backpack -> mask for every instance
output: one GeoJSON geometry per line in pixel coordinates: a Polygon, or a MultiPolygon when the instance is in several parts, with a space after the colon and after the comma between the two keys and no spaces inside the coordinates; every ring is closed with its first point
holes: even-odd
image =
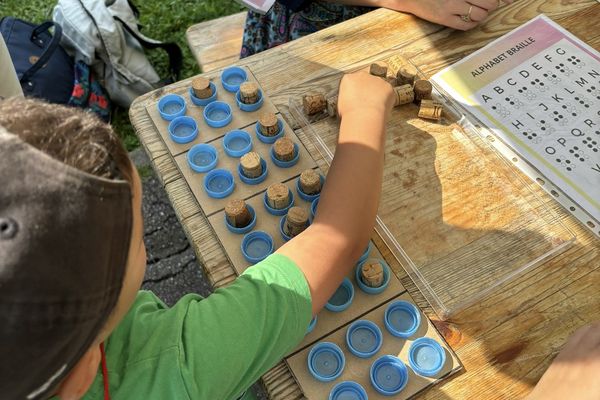
{"type": "Polygon", "coordinates": [[[61,41],[62,47],[77,61],[81,61],[90,66],[106,89],[112,101],[123,107],[128,107],[134,99],[140,95],[177,80],[182,66],[182,51],[175,43],[163,43],[140,34],[138,23],[139,12],[133,3],[128,0],[59,0],[53,11],[53,20],[61,25],[63,33],[61,41]],[[170,76],[162,81],[144,54],[143,47],[151,49],[162,48],[169,54],[170,76]]]}

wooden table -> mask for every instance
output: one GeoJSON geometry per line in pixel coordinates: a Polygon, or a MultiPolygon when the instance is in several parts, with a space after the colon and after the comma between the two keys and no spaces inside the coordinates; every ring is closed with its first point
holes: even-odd
{"type": "MultiPolygon", "coordinates": [[[[546,369],[569,335],[579,327],[600,319],[600,244],[590,233],[539,189],[539,195],[577,236],[576,242],[570,249],[513,282],[509,288],[493,295],[463,311],[449,321],[439,321],[400,265],[385,248],[378,236],[373,238],[413,297],[433,321],[464,364],[465,371],[424,393],[422,398],[443,399],[468,399],[519,398],[527,394],[546,369]]],[[[331,83],[341,72],[354,69],[389,54],[400,52],[409,57],[429,75],[451,64],[539,14],[544,13],[595,48],[600,50],[600,5],[595,1],[566,1],[520,0],[493,13],[485,24],[469,32],[457,32],[400,13],[379,9],[355,19],[241,61],[237,64],[248,66],[281,112],[287,113],[289,97],[300,95],[311,89],[324,88],[332,90],[331,83]]],[[[155,102],[165,91],[190,85],[189,79],[139,97],[130,108],[131,120],[165,188],[188,237],[201,261],[212,284],[216,287],[227,285],[236,277],[222,248],[144,108],[151,102],[155,102]]],[[[302,394],[285,364],[281,362],[262,378],[272,399],[299,399],[302,394]]]]}

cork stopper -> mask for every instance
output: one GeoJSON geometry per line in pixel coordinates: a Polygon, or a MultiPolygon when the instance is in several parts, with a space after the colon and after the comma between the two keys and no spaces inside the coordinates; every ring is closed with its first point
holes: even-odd
{"type": "Polygon", "coordinates": [[[258,85],[254,82],[245,82],[240,85],[240,98],[242,103],[247,104],[255,104],[258,100],[258,85]]]}
{"type": "Polygon", "coordinates": [[[393,87],[397,86],[397,81],[396,77],[388,74],[384,79],[393,87]]]}
{"type": "Polygon", "coordinates": [[[443,106],[441,103],[431,100],[426,99],[421,101],[420,108],[418,114],[419,117],[427,119],[436,120],[440,120],[442,116],[443,110],[443,106]]]}
{"type": "Polygon", "coordinates": [[[399,71],[403,66],[407,64],[407,62],[405,58],[399,55],[393,55],[388,61],[388,75],[390,75],[396,77],[399,71]]]}
{"type": "Polygon", "coordinates": [[[284,209],[289,205],[290,201],[290,195],[289,190],[287,186],[281,183],[276,183],[268,187],[267,192],[267,203],[271,208],[276,209],[284,209]]]}
{"type": "Polygon", "coordinates": [[[262,134],[266,136],[274,136],[278,133],[279,129],[278,120],[276,114],[270,112],[266,112],[261,114],[258,121],[259,123],[259,128],[262,134]]]}
{"type": "Polygon", "coordinates": [[[305,115],[312,115],[317,114],[321,112],[326,109],[327,103],[325,98],[323,94],[318,93],[316,94],[308,94],[303,97],[303,107],[305,115]]]}
{"type": "Polygon", "coordinates": [[[275,142],[273,146],[274,156],[280,161],[290,161],[294,159],[295,155],[294,142],[290,139],[286,137],[282,137],[275,142]]]}
{"type": "Polygon", "coordinates": [[[308,211],[303,208],[295,206],[290,208],[287,214],[286,221],[284,228],[285,234],[290,237],[295,237],[306,229],[308,225],[309,219],[309,215],[308,211]]]}
{"type": "Polygon", "coordinates": [[[239,199],[235,199],[228,202],[225,208],[225,213],[228,223],[234,227],[239,228],[243,228],[247,226],[252,221],[252,217],[248,209],[246,204],[243,200],[239,199]]]}
{"type": "Polygon", "coordinates": [[[257,178],[261,176],[263,172],[263,169],[261,163],[261,158],[259,154],[255,152],[249,152],[241,157],[240,162],[244,175],[249,178],[257,178]]]}
{"type": "Polygon", "coordinates": [[[426,80],[418,80],[414,82],[415,101],[418,105],[421,100],[427,99],[431,99],[432,90],[432,86],[430,82],[426,80]]]}
{"type": "Polygon", "coordinates": [[[327,99],[327,111],[329,116],[333,118],[337,117],[338,115],[337,104],[338,106],[338,96],[336,96],[327,99]]]}
{"type": "Polygon", "coordinates": [[[398,84],[401,85],[408,84],[412,85],[415,81],[417,75],[417,71],[415,67],[408,64],[401,67],[397,73],[396,78],[397,76],[398,84]]]}
{"type": "Polygon", "coordinates": [[[314,195],[320,193],[321,189],[321,179],[318,173],[311,169],[309,169],[302,172],[300,176],[299,181],[300,188],[302,192],[308,195],[314,195]]]}
{"type": "Polygon", "coordinates": [[[393,88],[396,96],[394,106],[405,105],[403,104],[408,104],[414,101],[414,93],[412,85],[403,85],[393,88]]]}
{"type": "Polygon", "coordinates": [[[388,65],[387,63],[382,61],[377,61],[379,62],[372,63],[370,66],[370,74],[376,76],[384,78],[386,77],[388,69],[388,65]]]}
{"type": "Polygon", "coordinates": [[[383,284],[384,280],[384,274],[382,265],[375,260],[371,261],[367,260],[363,265],[361,272],[361,276],[362,280],[367,286],[375,288],[379,287],[383,284]]]}
{"type": "Polygon", "coordinates": [[[192,80],[192,89],[196,97],[201,99],[205,99],[211,97],[213,93],[211,88],[209,79],[202,77],[197,77],[192,80]]]}

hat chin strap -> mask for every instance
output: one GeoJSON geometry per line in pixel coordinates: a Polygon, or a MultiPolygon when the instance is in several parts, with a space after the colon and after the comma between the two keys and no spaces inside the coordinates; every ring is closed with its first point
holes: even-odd
{"type": "Polygon", "coordinates": [[[103,380],[104,392],[104,400],[110,400],[109,382],[107,366],[106,359],[104,344],[104,342],[103,341],[100,345],[101,359],[101,364],[103,380]]]}

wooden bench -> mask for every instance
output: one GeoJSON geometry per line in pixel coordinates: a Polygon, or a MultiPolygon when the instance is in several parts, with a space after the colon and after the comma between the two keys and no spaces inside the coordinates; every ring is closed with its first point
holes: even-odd
{"type": "Polygon", "coordinates": [[[204,73],[234,63],[239,59],[245,21],[247,13],[242,11],[241,13],[231,15],[193,25],[189,27],[186,33],[186,37],[191,51],[204,73]]]}

